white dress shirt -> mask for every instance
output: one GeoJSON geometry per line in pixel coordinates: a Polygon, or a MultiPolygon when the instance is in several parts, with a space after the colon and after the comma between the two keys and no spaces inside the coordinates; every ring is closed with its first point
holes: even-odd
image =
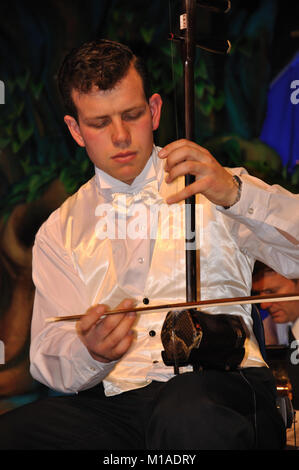
{"type": "MultiPolygon", "coordinates": [[[[164,316],[159,313],[140,315],[136,324],[136,341],[120,361],[104,364],[93,359],[77,334],[74,322],[45,323],[45,318],[83,313],[92,305],[103,302],[113,308],[125,297],[134,297],[140,306],[146,298],[153,305],[185,300],[185,254],[184,233],[168,239],[162,236],[165,226],[175,229],[172,215],[160,217],[152,229],[156,237],[148,238],[111,240],[99,231],[103,206],[109,212],[114,203],[114,193],[129,193],[133,200],[132,208],[144,206],[146,199],[152,199],[151,189],[140,201],[139,189],[147,185],[156,185],[157,198],[155,204],[162,204],[166,197],[179,189],[183,179],[179,179],[169,185],[164,182],[163,165],[154,148],[151,158],[143,171],[130,186],[113,179],[96,168],[96,175],[63,203],[60,208],[53,212],[37,233],[33,251],[33,278],[36,288],[32,325],[32,339],[30,353],[32,376],[49,387],[66,392],[75,392],[92,387],[103,380],[106,395],[112,395],[148,384],[153,380],[167,381],[173,374],[173,368],[165,366],[161,358],[162,346],[160,336],[164,316]]],[[[277,186],[270,186],[249,175],[242,169],[229,170],[240,175],[243,182],[241,200],[228,210],[212,204],[201,195],[197,195],[197,234],[200,239],[200,263],[201,299],[250,295],[252,269],[255,259],[259,259],[287,277],[299,277],[299,248],[280,234],[276,228],[285,231],[299,241],[299,225],[293,215],[299,213],[299,198],[277,186]]],[[[241,367],[265,365],[253,334],[246,341],[246,352],[241,367]]],[[[211,313],[226,313],[242,315],[250,332],[252,330],[251,305],[206,309],[211,313]]],[[[120,218],[116,224],[116,230],[122,222],[120,218]]]]}
{"type": "MultiPolygon", "coordinates": [[[[125,226],[116,219],[115,224],[117,235],[111,242],[113,247],[113,255],[117,259],[118,281],[124,292],[130,292],[131,296],[139,295],[144,289],[145,284],[151,261],[154,244],[154,239],[150,239],[150,243],[145,243],[143,237],[148,238],[149,224],[146,224],[146,234],[144,226],[139,227],[142,238],[138,237],[134,238],[125,236],[126,230],[134,220],[134,208],[139,201],[132,206],[132,216],[126,212],[125,222],[125,226]],[[119,232],[123,227],[125,234],[119,232]]],[[[163,175],[162,166],[157,167],[153,165],[152,159],[149,159],[142,173],[136,177],[132,185],[129,185],[114,178],[96,167],[95,172],[102,193],[108,199],[115,199],[115,194],[126,199],[130,195],[138,194],[139,190],[149,183],[153,182],[157,182],[157,190],[161,186],[163,175]]],[[[118,208],[116,201],[116,209],[118,208]]]]}
{"type": "Polygon", "coordinates": [[[299,340],[299,318],[297,318],[297,320],[291,325],[292,333],[295,339],[298,340],[299,340]]]}
{"type": "Polygon", "coordinates": [[[298,318],[295,322],[279,323],[275,324],[275,326],[277,334],[277,344],[284,345],[289,345],[290,340],[289,335],[289,333],[290,329],[293,335],[296,340],[299,340],[299,320],[298,318]]]}

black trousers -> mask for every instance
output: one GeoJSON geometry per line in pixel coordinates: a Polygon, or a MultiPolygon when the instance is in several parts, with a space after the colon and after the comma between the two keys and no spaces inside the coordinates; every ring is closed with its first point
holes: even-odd
{"type": "Polygon", "coordinates": [[[285,432],[283,423],[275,405],[275,389],[271,372],[265,368],[247,368],[242,371],[226,372],[211,370],[181,374],[166,382],[154,382],[143,388],[127,392],[111,397],[105,396],[101,385],[75,395],[47,398],[21,407],[0,416],[0,449],[27,449],[102,450],[215,450],[280,449],[285,446],[285,432]]]}

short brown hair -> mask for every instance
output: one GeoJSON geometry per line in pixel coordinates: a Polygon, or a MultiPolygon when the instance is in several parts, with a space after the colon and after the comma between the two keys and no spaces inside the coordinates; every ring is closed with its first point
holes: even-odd
{"type": "Polygon", "coordinates": [[[135,55],[129,47],[117,42],[104,39],[96,39],[84,43],[80,46],[71,50],[66,56],[58,72],[58,87],[67,113],[77,118],[77,110],[72,98],[72,90],[77,90],[82,93],[87,93],[91,90],[93,86],[97,86],[100,90],[108,90],[113,89],[120,80],[125,77],[132,63],[142,80],[145,96],[148,101],[150,94],[150,86],[149,79],[145,64],[143,60],[135,55]]]}
{"type": "MultiPolygon", "coordinates": [[[[266,273],[275,274],[279,274],[283,277],[285,277],[284,275],[279,273],[267,265],[263,263],[260,261],[256,261],[254,267],[253,271],[252,276],[255,281],[259,280],[266,275],[268,274],[266,273]]],[[[292,278],[294,279],[289,279],[296,283],[299,281],[299,279],[297,278],[292,278]]]]}
{"type": "Polygon", "coordinates": [[[266,265],[260,261],[256,261],[254,266],[253,273],[253,278],[259,278],[264,276],[266,272],[267,273],[275,273],[275,271],[270,267],[266,265]]]}

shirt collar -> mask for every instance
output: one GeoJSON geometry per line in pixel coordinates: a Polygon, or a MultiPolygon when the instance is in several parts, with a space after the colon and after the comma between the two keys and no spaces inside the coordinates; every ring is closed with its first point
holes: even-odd
{"type": "Polygon", "coordinates": [[[162,182],[163,174],[163,165],[157,154],[159,150],[155,145],[151,154],[144,168],[141,173],[137,176],[131,185],[129,185],[113,177],[97,167],[95,167],[96,182],[100,192],[111,193],[119,192],[123,193],[130,194],[137,192],[146,184],[152,181],[157,180],[159,189],[162,182]]]}

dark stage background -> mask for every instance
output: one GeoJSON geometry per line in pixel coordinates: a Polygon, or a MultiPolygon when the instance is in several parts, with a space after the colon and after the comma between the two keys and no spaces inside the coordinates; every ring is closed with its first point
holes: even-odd
{"type": "MultiPolygon", "coordinates": [[[[68,134],[65,124],[55,82],[56,71],[65,53],[72,47],[91,37],[104,37],[125,42],[144,55],[153,76],[153,92],[159,92],[163,96],[164,106],[161,126],[156,135],[157,144],[162,145],[183,135],[183,95],[181,58],[179,46],[168,41],[168,33],[177,29],[180,2],[164,0],[101,0],[71,1],[45,0],[41,2],[5,0],[0,5],[0,79],[5,85],[5,103],[0,106],[0,339],[5,348],[5,361],[0,355],[0,412],[31,400],[44,393],[48,393],[30,378],[28,360],[30,324],[34,291],[31,276],[31,252],[36,231],[49,214],[92,175],[93,169],[83,149],[77,147],[68,134]]],[[[275,150],[261,141],[260,137],[267,112],[267,98],[270,84],[290,62],[299,48],[299,2],[271,0],[258,1],[232,0],[232,11],[226,16],[212,14],[202,9],[198,9],[198,27],[201,33],[227,37],[232,42],[232,52],[227,58],[197,49],[195,77],[196,141],[209,148],[222,163],[229,166],[244,166],[252,173],[271,183],[278,183],[298,193],[299,179],[299,166],[290,168],[275,150]]]]}

